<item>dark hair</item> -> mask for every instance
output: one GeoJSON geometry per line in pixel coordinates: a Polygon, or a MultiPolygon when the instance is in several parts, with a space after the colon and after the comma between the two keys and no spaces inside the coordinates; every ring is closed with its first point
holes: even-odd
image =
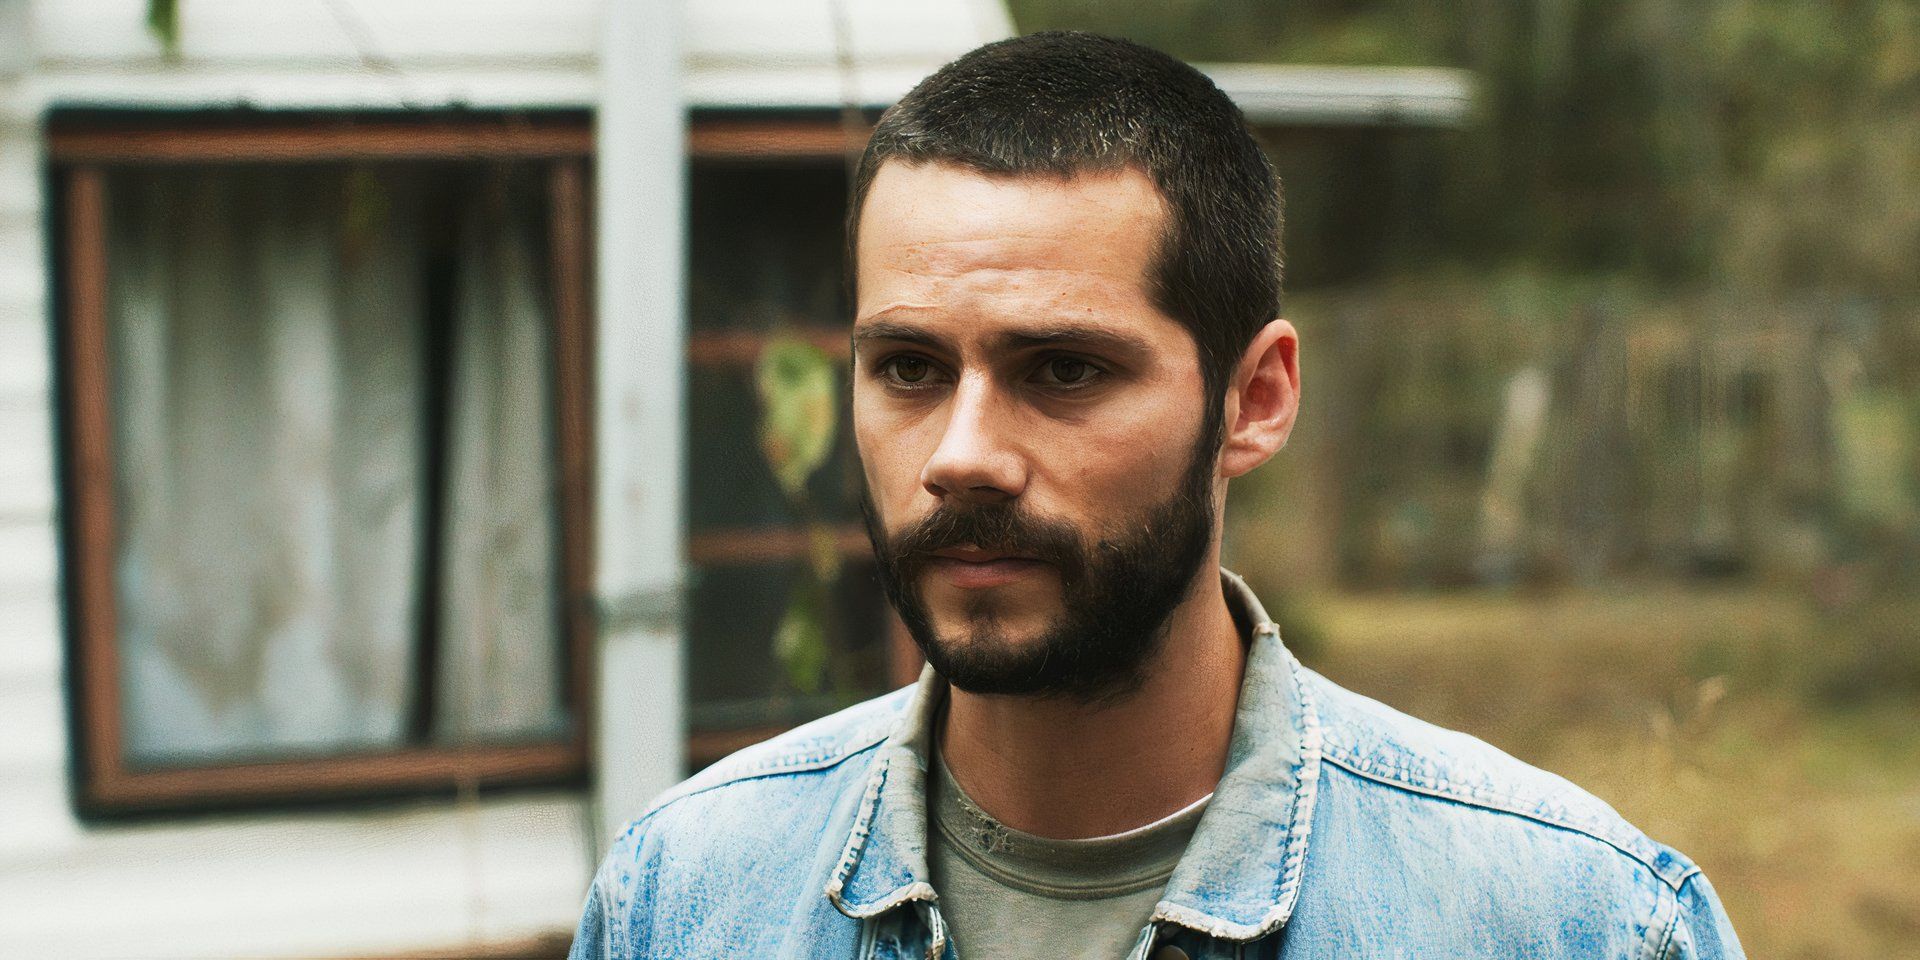
{"type": "MultiPolygon", "coordinates": [[[[1156,306],[1188,328],[1196,343],[1209,398],[1221,398],[1232,369],[1256,332],[1280,312],[1280,187],[1270,164],[1249,133],[1238,107],[1201,72],[1174,57],[1129,41],[1079,32],[1043,32],[990,43],[963,55],[923,80],[880,118],[855,175],[847,228],[849,291],[853,282],[861,208],[879,168],[888,160],[949,162],[990,174],[1067,176],[1084,171],[1139,167],[1153,180],[1171,212],[1150,272],[1150,291],[1156,306]]],[[[1209,404],[1209,431],[1219,431],[1217,404],[1209,404]]]]}

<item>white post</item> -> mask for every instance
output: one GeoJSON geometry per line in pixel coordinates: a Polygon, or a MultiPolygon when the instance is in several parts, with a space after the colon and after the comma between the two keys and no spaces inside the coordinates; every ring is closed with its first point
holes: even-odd
{"type": "Polygon", "coordinates": [[[29,30],[31,19],[28,0],[0,0],[0,82],[16,79],[28,71],[32,61],[32,45],[29,30]]]}
{"type": "Polygon", "coordinates": [[[656,794],[681,779],[685,760],[682,605],[683,567],[685,153],[685,112],[681,88],[680,0],[607,0],[597,121],[598,300],[596,450],[596,590],[600,623],[597,683],[597,801],[601,847],[656,794]]]}

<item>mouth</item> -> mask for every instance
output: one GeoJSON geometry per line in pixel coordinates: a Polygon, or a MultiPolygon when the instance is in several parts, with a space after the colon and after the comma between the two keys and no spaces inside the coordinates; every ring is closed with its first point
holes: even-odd
{"type": "Polygon", "coordinates": [[[1037,574],[1049,565],[1037,558],[1004,552],[983,550],[969,546],[936,550],[926,564],[928,569],[944,578],[954,586],[964,589],[981,589],[1010,584],[1037,574]]]}

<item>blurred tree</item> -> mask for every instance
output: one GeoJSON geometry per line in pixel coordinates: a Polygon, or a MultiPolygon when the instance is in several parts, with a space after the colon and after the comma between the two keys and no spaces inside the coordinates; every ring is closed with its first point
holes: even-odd
{"type": "MultiPolygon", "coordinates": [[[[1079,28],[1132,37],[1190,60],[1466,67],[1476,76],[1475,114],[1463,129],[1440,137],[1355,129],[1263,132],[1288,186],[1289,310],[1329,367],[1303,414],[1301,434],[1318,469],[1339,479],[1308,499],[1332,513],[1313,533],[1338,542],[1337,568],[1345,581],[1439,585],[1476,576],[1470,550],[1499,431],[1501,385],[1525,366],[1552,372],[1552,413],[1534,462],[1500,482],[1523,489],[1531,555],[1515,566],[1585,579],[1633,568],[1725,573],[1760,565],[1808,572],[1852,556],[1906,571],[1917,564],[1889,545],[1920,540],[1920,519],[1860,521],[1863,495],[1885,505],[1920,498],[1920,455],[1904,442],[1920,425],[1920,4],[1907,0],[1727,0],[1700,6],[1661,0],[1471,0],[1466,9],[1400,0],[1184,0],[1156,5],[1067,0],[1010,0],[1021,29],[1079,28]],[[1860,376],[1836,376],[1833,356],[1862,358],[1860,376]]],[[[1300,495],[1318,486],[1282,467],[1276,485],[1300,495]]]]}
{"type": "MultiPolygon", "coordinates": [[[[1838,286],[1875,293],[1914,293],[1913,262],[1920,257],[1920,206],[1910,185],[1920,181],[1920,5],[1910,1],[1732,0],[1696,7],[1663,0],[1473,0],[1469,10],[1404,0],[1180,0],[1159,4],[1114,4],[1088,0],[1010,0],[1020,29],[1080,28],[1131,37],[1190,60],[1464,66],[1477,76],[1477,117],[1464,138],[1432,140],[1446,175],[1440,179],[1443,229],[1403,237],[1427,257],[1480,263],[1522,261],[1581,271],[1626,271],[1664,282],[1714,282],[1775,290],[1838,286]]],[[[1426,176],[1416,163],[1402,175],[1426,176]]]]}

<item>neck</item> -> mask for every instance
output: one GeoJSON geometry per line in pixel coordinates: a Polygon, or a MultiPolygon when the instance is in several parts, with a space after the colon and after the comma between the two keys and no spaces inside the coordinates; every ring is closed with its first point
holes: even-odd
{"type": "Polygon", "coordinates": [[[987,813],[1011,828],[1044,837],[1066,839],[1112,835],[1158,820],[1210,794],[1224,770],[1246,653],[1221,588],[1217,562],[1209,562],[1188,598],[1169,616],[1168,634],[1140,687],[1120,701],[1090,705],[1066,700],[978,694],[952,689],[938,748],[959,785],[987,813]]]}

